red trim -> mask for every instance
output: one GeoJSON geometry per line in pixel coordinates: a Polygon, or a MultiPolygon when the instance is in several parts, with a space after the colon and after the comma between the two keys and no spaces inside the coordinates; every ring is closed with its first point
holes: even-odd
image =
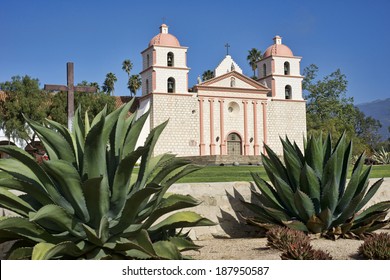
{"type": "MultiPolygon", "coordinates": [[[[231,99],[237,99],[237,96],[226,96],[214,94],[209,94],[211,93],[205,94],[206,93],[197,92],[199,97],[200,96],[207,98],[208,97],[218,98],[231,99]]],[[[264,100],[268,100],[268,98],[266,98],[266,94],[264,94],[263,97],[257,97],[256,95],[250,96],[250,99],[253,100],[257,100],[261,101],[264,100]]]]}
{"type": "Polygon", "coordinates": [[[191,97],[192,95],[193,94],[183,93],[168,93],[164,92],[166,93],[162,92],[153,92],[153,94],[160,95],[167,95],[172,96],[172,95],[176,96],[187,97],[191,97]]]}
{"type": "Polygon", "coordinates": [[[152,91],[154,92],[156,89],[156,72],[154,71],[152,71],[152,91]]]}
{"type": "Polygon", "coordinates": [[[273,78],[271,82],[272,86],[271,85],[272,89],[271,91],[272,93],[272,97],[275,97],[276,95],[276,84],[274,79],[273,78]]]}
{"type": "Polygon", "coordinates": [[[304,100],[300,100],[284,99],[278,99],[272,98],[271,101],[279,101],[292,102],[305,103],[308,101],[304,100]]]}
{"type": "Polygon", "coordinates": [[[156,51],[157,50],[153,49],[153,59],[152,63],[153,67],[157,62],[156,55],[156,51]]]}

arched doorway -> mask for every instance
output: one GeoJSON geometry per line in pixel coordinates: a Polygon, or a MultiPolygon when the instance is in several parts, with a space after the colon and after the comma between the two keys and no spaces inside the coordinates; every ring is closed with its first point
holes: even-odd
{"type": "Polygon", "coordinates": [[[242,155],[242,141],[240,136],[236,133],[230,133],[227,138],[227,154],[230,155],[242,155]]]}

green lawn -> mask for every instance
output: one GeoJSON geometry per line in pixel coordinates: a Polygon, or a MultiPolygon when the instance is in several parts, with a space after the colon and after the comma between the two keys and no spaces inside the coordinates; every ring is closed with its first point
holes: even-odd
{"type": "MultiPolygon", "coordinates": [[[[261,166],[207,166],[202,169],[188,175],[180,180],[179,183],[218,182],[248,181],[252,181],[250,173],[252,172],[256,172],[260,173],[263,178],[267,178],[264,168],[261,166]]],[[[370,174],[370,178],[375,178],[390,177],[390,165],[373,166],[372,170],[370,174]]]]}

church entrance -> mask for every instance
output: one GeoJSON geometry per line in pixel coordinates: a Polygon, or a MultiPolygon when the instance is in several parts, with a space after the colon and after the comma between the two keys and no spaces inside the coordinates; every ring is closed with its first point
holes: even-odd
{"type": "Polygon", "coordinates": [[[242,155],[242,144],[241,137],[236,133],[232,133],[228,135],[227,140],[227,154],[230,155],[242,155]]]}

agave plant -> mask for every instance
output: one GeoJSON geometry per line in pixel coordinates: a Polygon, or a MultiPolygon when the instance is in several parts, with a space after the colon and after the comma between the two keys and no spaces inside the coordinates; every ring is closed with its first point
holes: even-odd
{"type": "Polygon", "coordinates": [[[372,157],[373,160],[380,164],[390,164],[390,152],[386,151],[383,146],[382,148],[377,151],[374,151],[374,153],[372,157]]]}
{"type": "Polygon", "coordinates": [[[8,259],[179,259],[183,257],[181,251],[199,248],[180,229],[187,227],[214,225],[211,221],[191,211],[175,211],[198,205],[199,201],[190,196],[167,193],[168,188],[180,178],[200,168],[172,155],[168,154],[153,157],[153,148],[166,123],[161,124],[152,130],[146,140],[144,146],[136,148],[136,144],[148,114],[140,116],[132,115],[128,117],[131,102],[107,115],[105,109],[98,114],[90,124],[87,114],[83,123],[79,109],[75,115],[73,132],[69,131],[62,125],[50,120],[43,126],[29,119],[29,124],[45,146],[49,159],[40,165],[26,152],[16,147],[2,146],[0,150],[10,155],[10,159],[0,160],[0,192],[0,206],[14,212],[17,216],[0,218],[0,242],[15,241],[8,254],[8,259]],[[133,169],[138,160],[141,164],[138,170],[133,169]],[[19,191],[21,195],[16,195],[14,191],[19,191]]]}
{"type": "Polygon", "coordinates": [[[251,173],[258,190],[252,190],[253,195],[257,198],[258,203],[243,202],[247,207],[254,212],[257,216],[247,218],[247,222],[269,229],[276,225],[286,226],[290,228],[321,235],[329,238],[360,236],[386,226],[390,221],[386,218],[390,205],[390,201],[383,201],[361,211],[376,192],[384,179],[380,179],[368,189],[368,180],[371,167],[363,168],[364,154],[359,157],[353,168],[351,178],[347,184],[348,167],[352,148],[352,142],[348,142],[345,135],[341,136],[336,145],[332,148],[330,134],[324,141],[321,136],[309,138],[305,144],[304,155],[296,143],[292,144],[288,138],[281,140],[283,145],[283,161],[266,145],[267,156],[263,155],[263,164],[270,181],[269,183],[262,179],[258,174],[251,173]]]}

